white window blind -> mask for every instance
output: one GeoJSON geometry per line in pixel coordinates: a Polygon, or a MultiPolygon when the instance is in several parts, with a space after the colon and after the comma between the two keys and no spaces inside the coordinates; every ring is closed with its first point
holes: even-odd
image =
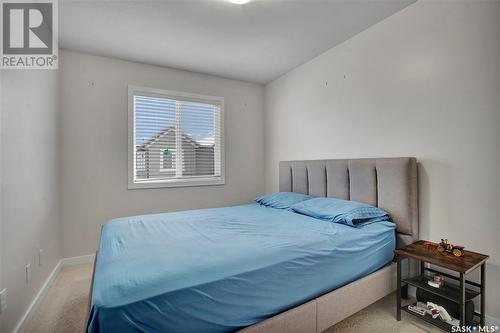
{"type": "Polygon", "coordinates": [[[173,186],[206,185],[224,184],[223,133],[223,98],[217,97],[205,96],[147,88],[129,87],[129,188],[173,186]]]}

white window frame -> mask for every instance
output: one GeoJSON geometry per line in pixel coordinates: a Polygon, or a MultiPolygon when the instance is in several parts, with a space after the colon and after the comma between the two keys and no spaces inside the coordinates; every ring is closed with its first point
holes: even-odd
{"type": "MultiPolygon", "coordinates": [[[[159,188],[170,187],[200,186],[215,185],[225,185],[225,167],[224,122],[224,98],[222,97],[203,95],[176,91],[129,85],[128,88],[128,189],[135,189],[159,188]],[[135,95],[181,100],[218,105],[220,109],[220,156],[221,164],[220,176],[195,176],[190,178],[172,179],[161,179],[136,181],[135,176],[136,159],[135,148],[135,136],[134,97],[135,95]]],[[[215,150],[219,146],[215,144],[215,150]]]]}

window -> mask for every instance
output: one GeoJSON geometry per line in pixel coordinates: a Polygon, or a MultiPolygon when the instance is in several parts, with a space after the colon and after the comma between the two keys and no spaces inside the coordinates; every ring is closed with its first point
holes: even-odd
{"type": "Polygon", "coordinates": [[[129,188],[143,188],[210,185],[224,184],[223,108],[224,98],[206,96],[147,88],[129,86],[129,188]]]}

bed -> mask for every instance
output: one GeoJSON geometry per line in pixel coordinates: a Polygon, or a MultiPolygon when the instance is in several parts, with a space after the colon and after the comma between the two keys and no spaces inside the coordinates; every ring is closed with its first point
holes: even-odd
{"type": "Polygon", "coordinates": [[[303,193],[318,197],[328,196],[365,202],[388,211],[394,222],[379,222],[356,228],[320,220],[290,211],[253,204],[240,206],[131,217],[113,220],[103,226],[92,286],[91,303],[87,332],[230,332],[241,330],[248,332],[320,332],[340,320],[394,290],[392,258],[394,247],[414,241],[418,232],[416,198],[416,162],[414,158],[280,162],[280,191],[303,193]]]}

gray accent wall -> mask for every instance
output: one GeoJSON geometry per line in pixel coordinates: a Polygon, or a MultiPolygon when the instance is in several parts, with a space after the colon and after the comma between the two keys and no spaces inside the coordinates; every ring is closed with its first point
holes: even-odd
{"type": "Polygon", "coordinates": [[[500,18],[500,1],[418,1],[321,55],[298,67],[266,86],[265,142],[266,146],[266,188],[267,192],[278,190],[278,162],[285,160],[298,160],[377,157],[414,156],[418,158],[420,238],[438,241],[442,236],[470,249],[492,255],[487,266],[487,315],[500,318],[500,196],[500,18]]]}

